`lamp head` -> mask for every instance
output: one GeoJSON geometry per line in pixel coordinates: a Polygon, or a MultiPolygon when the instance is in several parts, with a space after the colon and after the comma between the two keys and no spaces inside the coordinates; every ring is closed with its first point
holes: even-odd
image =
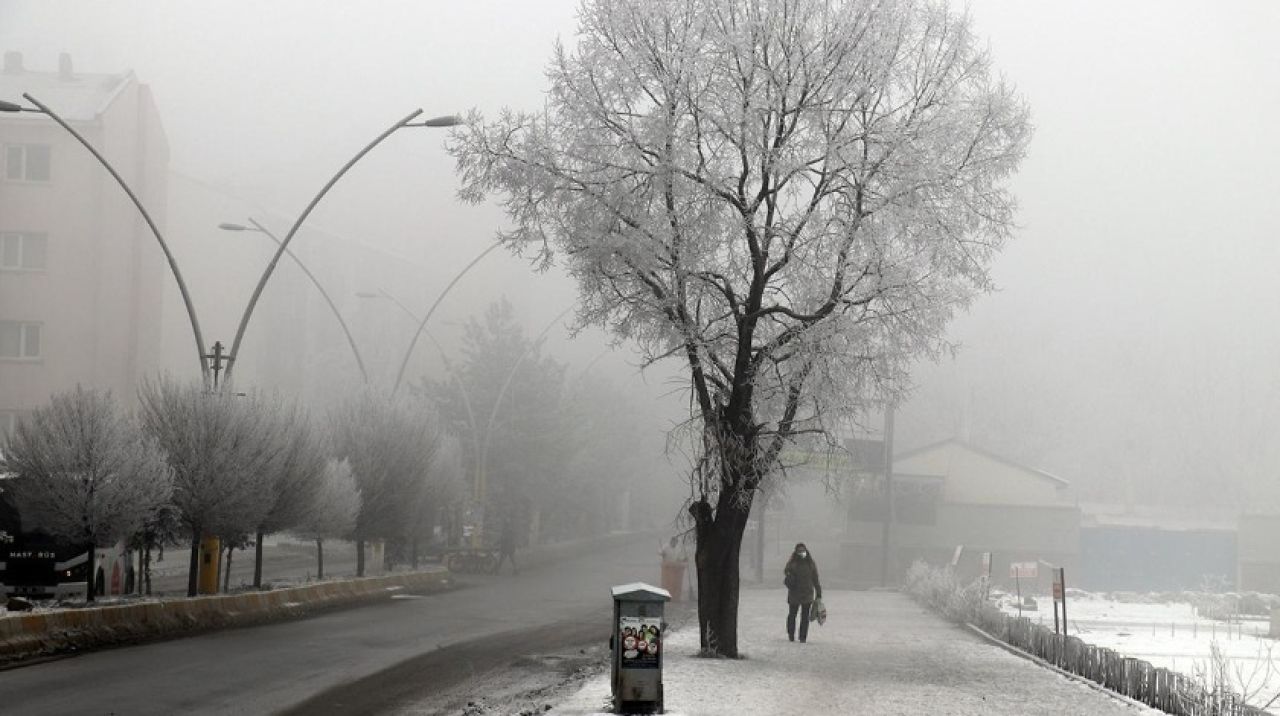
{"type": "Polygon", "coordinates": [[[438,128],[443,127],[451,127],[464,124],[464,120],[459,115],[445,115],[424,120],[421,124],[421,126],[438,128]]]}
{"type": "Polygon", "coordinates": [[[219,229],[227,231],[246,231],[250,229],[244,225],[233,223],[225,222],[218,225],[219,229]]]}

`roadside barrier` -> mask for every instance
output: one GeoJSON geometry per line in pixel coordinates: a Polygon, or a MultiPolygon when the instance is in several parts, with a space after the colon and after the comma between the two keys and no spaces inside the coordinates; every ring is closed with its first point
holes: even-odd
{"type": "Polygon", "coordinates": [[[323,609],[388,598],[402,590],[441,589],[451,584],[449,571],[440,568],[430,570],[312,584],[263,592],[250,592],[128,604],[9,615],[0,618],[0,663],[84,650],[117,644],[178,637],[218,628],[235,627],[300,616],[323,609]]]}

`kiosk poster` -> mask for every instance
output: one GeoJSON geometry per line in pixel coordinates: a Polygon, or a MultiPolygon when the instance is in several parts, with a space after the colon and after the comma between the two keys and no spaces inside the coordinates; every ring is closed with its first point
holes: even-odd
{"type": "Polygon", "coordinates": [[[622,616],[619,622],[619,639],[622,646],[621,668],[655,669],[659,667],[659,653],[661,637],[660,617],[636,617],[622,616]]]}

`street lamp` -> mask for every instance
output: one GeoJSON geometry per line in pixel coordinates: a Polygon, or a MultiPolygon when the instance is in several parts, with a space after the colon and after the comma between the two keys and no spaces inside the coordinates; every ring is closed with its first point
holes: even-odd
{"type": "Polygon", "coordinates": [[[460,377],[450,364],[444,347],[432,333],[425,330],[425,320],[421,319],[402,302],[382,288],[376,292],[364,291],[356,292],[356,296],[363,299],[382,299],[389,300],[396,306],[418,326],[417,332],[426,335],[440,353],[445,365],[445,369],[455,384],[463,401],[472,438],[473,459],[476,470],[472,494],[478,499],[481,489],[481,437],[469,391],[460,377]]]}
{"type": "Polygon", "coordinates": [[[501,242],[495,241],[474,258],[456,274],[450,282],[439,295],[419,322],[418,328],[410,342],[401,363],[392,391],[393,396],[403,381],[404,375],[418,338],[424,332],[427,323],[442,301],[461,278],[465,275],[486,256],[501,245],[501,242]]]}
{"type": "MultiPolygon", "coordinates": [[[[143,218],[160,245],[176,281],[188,315],[196,346],[202,377],[207,387],[210,380],[209,356],[205,354],[202,334],[191,297],[173,254],[158,227],[138,197],[117,171],[97,149],[82,135],[50,108],[27,92],[22,96],[37,108],[33,109],[6,101],[0,101],[0,111],[12,113],[19,112],[43,114],[49,117],[75,138],[107,171],[127,195],[143,218]]],[[[230,377],[230,367],[226,372],[230,377]]]]}
{"type": "Polygon", "coordinates": [[[405,127],[432,127],[436,128],[457,126],[463,123],[462,119],[454,114],[413,122],[423,113],[422,109],[417,109],[385,130],[347,161],[313,198],[288,231],[271,260],[265,269],[252,295],[241,319],[231,348],[230,357],[231,362],[227,370],[227,381],[230,382],[238,351],[257,301],[283,253],[309,215],[335,184],[361,159],[392,134],[405,127]]]}
{"type": "MultiPolygon", "coordinates": [[[[317,278],[292,250],[285,250],[286,254],[294,261],[320,293],[341,327],[354,356],[365,384],[369,384],[369,376],[354,338],[347,324],[333,300],[317,278]]],[[[218,228],[226,231],[243,232],[254,232],[263,234],[281,247],[282,241],[274,234],[257,221],[251,217],[247,220],[252,226],[226,222],[218,224],[218,228]]]]}

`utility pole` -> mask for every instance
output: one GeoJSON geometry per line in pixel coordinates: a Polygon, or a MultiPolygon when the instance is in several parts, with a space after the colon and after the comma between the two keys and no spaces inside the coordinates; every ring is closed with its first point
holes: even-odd
{"type": "Polygon", "coordinates": [[[894,405],[890,402],[886,407],[884,419],[883,452],[884,478],[885,492],[882,532],[881,587],[889,587],[892,526],[894,508],[893,485],[893,446],[894,424],[894,405]]]}
{"type": "Polygon", "coordinates": [[[212,353],[204,355],[203,357],[212,361],[211,369],[212,375],[212,389],[215,394],[219,391],[219,381],[220,373],[224,370],[223,366],[224,362],[230,364],[233,359],[224,353],[224,346],[220,341],[216,341],[212,348],[212,353]]]}

